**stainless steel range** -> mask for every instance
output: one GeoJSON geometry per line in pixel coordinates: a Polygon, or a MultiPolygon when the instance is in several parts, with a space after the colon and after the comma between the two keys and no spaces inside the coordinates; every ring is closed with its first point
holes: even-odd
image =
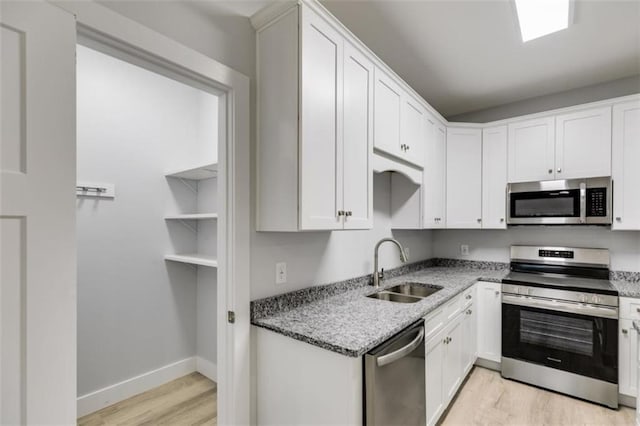
{"type": "Polygon", "coordinates": [[[616,408],[618,407],[618,294],[609,281],[609,252],[605,249],[555,247],[511,246],[511,271],[502,282],[502,376],[567,394],[616,408]]]}

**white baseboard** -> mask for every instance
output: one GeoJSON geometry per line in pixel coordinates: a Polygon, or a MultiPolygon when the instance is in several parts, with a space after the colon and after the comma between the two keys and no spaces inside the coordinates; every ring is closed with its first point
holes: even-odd
{"type": "Polygon", "coordinates": [[[201,357],[196,357],[196,371],[197,371],[206,377],[215,382],[217,382],[217,365],[201,357]]]}
{"type": "Polygon", "coordinates": [[[195,359],[198,357],[191,357],[142,374],[137,376],[104,388],[79,397],[77,400],[77,416],[80,417],[89,414],[138,394],[152,389],[168,382],[197,371],[196,366],[200,363],[195,359]]]}

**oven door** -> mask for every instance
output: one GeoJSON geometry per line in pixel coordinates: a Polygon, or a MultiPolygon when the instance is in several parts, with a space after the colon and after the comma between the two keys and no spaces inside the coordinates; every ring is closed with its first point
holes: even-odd
{"type": "Polygon", "coordinates": [[[505,294],[503,298],[502,311],[502,356],[549,367],[617,384],[618,380],[618,325],[617,312],[615,318],[607,311],[618,311],[613,308],[593,308],[602,310],[603,316],[594,316],[581,311],[589,308],[576,303],[573,312],[558,310],[562,302],[517,296],[509,296],[505,294]],[[549,309],[543,307],[545,303],[557,305],[549,309]],[[511,297],[516,304],[504,301],[511,297]]]}

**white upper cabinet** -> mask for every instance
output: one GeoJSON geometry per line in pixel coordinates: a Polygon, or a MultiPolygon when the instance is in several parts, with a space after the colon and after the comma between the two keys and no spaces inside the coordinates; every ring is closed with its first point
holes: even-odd
{"type": "Polygon", "coordinates": [[[507,126],[499,126],[497,127],[487,128],[483,129],[482,148],[482,228],[487,229],[506,229],[506,196],[507,174],[507,126]]]}
{"type": "Polygon", "coordinates": [[[374,68],[373,63],[358,50],[349,43],[345,41],[344,50],[344,82],[343,157],[344,197],[343,208],[345,212],[344,223],[344,229],[368,229],[373,227],[373,178],[372,169],[373,135],[373,98],[374,68]]]}
{"type": "Polygon", "coordinates": [[[426,134],[427,129],[426,120],[427,112],[417,100],[405,93],[402,100],[401,119],[401,143],[400,147],[402,154],[402,158],[409,162],[422,167],[424,164],[425,146],[427,137],[426,134]]]}
{"type": "Polygon", "coordinates": [[[302,8],[301,39],[303,48],[301,52],[300,154],[300,229],[337,229],[343,226],[338,213],[342,208],[342,165],[340,160],[342,148],[342,133],[343,37],[322,19],[306,8],[302,8]]]}
{"type": "Polygon", "coordinates": [[[555,179],[554,167],[555,163],[555,138],[554,117],[535,119],[508,124],[508,182],[520,182],[550,180],[555,179]]]}
{"type": "Polygon", "coordinates": [[[304,4],[292,8],[275,21],[258,30],[258,105],[257,194],[257,231],[368,229],[373,226],[373,204],[372,199],[373,101],[374,67],[370,60],[346,40],[336,27],[304,4]]]}
{"type": "Polygon", "coordinates": [[[611,107],[592,109],[556,116],[556,148],[555,167],[556,179],[568,179],[605,176],[611,176],[611,107]]]}
{"type": "Polygon", "coordinates": [[[639,164],[640,154],[640,101],[632,101],[614,105],[613,110],[612,146],[613,194],[613,218],[612,229],[617,230],[640,230],[640,168],[639,164]]]}
{"type": "Polygon", "coordinates": [[[384,152],[400,157],[405,153],[401,149],[400,137],[401,132],[402,88],[389,76],[379,68],[375,69],[375,85],[374,128],[374,147],[384,152]]]}
{"type": "Polygon", "coordinates": [[[481,129],[467,128],[447,128],[446,153],[446,222],[447,228],[482,228],[482,134],[481,129]]]}
{"type": "Polygon", "coordinates": [[[426,117],[427,129],[425,165],[423,175],[423,227],[432,229],[444,228],[446,224],[445,218],[446,204],[446,127],[430,115],[426,117]]]}

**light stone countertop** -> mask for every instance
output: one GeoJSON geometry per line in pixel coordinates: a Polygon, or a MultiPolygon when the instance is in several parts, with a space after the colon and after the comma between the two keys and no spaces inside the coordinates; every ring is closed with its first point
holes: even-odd
{"type": "Polygon", "coordinates": [[[252,324],[350,357],[359,357],[434,310],[478,281],[486,281],[499,282],[508,273],[508,269],[476,269],[452,266],[454,267],[429,267],[384,280],[381,285],[381,290],[405,282],[411,282],[442,286],[443,289],[418,302],[409,304],[385,301],[364,297],[379,290],[365,284],[344,292],[297,306],[292,309],[275,312],[252,320],[252,324]]]}

